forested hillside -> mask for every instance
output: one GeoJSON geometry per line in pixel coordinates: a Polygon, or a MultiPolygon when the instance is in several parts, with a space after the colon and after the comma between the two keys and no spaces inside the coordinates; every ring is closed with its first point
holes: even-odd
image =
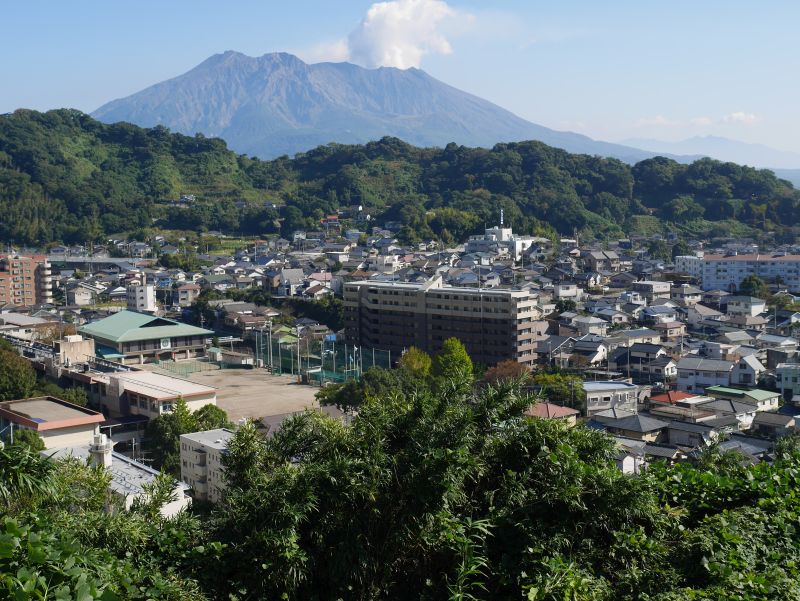
{"type": "Polygon", "coordinates": [[[647,159],[631,167],[614,159],[572,154],[535,142],[500,144],[489,150],[450,145],[437,149],[419,149],[392,137],[364,145],[329,145],[299,155],[263,161],[230,152],[222,140],[172,134],[162,126],[146,130],[123,122],[107,126],[78,111],[61,110],[44,113],[23,110],[0,117],[0,240],[28,244],[99,240],[106,235],[148,227],[194,230],[218,229],[231,234],[260,235],[319,227],[319,218],[340,208],[360,205],[380,223],[388,219],[402,221],[404,239],[439,237],[449,244],[496,222],[501,207],[517,232],[569,233],[578,228],[588,235],[617,236],[645,229],[677,229],[700,234],[751,234],[773,229],[790,240],[796,236],[792,225],[800,218],[799,193],[771,172],[705,159],[686,166],[664,158],[647,159]],[[183,194],[195,194],[198,200],[187,208],[169,204],[183,194]]]}

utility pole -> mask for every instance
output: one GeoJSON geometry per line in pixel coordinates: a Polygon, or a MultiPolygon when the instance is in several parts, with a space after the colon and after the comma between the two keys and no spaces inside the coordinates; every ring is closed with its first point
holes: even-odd
{"type": "Polygon", "coordinates": [[[273,358],[272,339],[272,319],[270,319],[268,323],[269,331],[269,340],[268,353],[270,369],[270,374],[274,374],[273,358]]]}

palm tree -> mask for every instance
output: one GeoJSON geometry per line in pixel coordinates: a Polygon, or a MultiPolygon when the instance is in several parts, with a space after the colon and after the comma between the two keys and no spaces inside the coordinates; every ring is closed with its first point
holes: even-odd
{"type": "Polygon", "coordinates": [[[0,502],[7,508],[22,499],[29,499],[53,493],[53,486],[50,477],[53,467],[53,463],[23,445],[11,445],[0,449],[0,502]]]}

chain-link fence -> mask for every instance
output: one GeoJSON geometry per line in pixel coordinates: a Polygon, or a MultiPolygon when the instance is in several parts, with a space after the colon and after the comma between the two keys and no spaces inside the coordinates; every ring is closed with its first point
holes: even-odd
{"type": "Polygon", "coordinates": [[[374,366],[389,369],[397,358],[389,350],[367,348],[328,340],[305,338],[286,343],[266,337],[256,339],[256,354],[261,360],[261,364],[274,374],[302,376],[310,382],[320,385],[327,382],[340,382],[361,377],[361,373],[374,366]]]}
{"type": "Polygon", "coordinates": [[[204,371],[208,371],[220,369],[220,367],[206,359],[189,359],[180,361],[164,360],[155,360],[154,364],[158,370],[165,371],[175,375],[181,376],[185,378],[194,373],[204,371]]]}

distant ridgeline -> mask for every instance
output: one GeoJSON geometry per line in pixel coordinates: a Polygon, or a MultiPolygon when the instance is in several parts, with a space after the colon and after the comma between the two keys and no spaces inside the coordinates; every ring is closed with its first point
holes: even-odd
{"type": "Polygon", "coordinates": [[[498,144],[493,149],[468,148],[451,144],[443,148],[417,148],[393,137],[362,145],[326,145],[296,156],[264,161],[231,152],[223,140],[173,134],[163,127],[144,129],[125,123],[105,125],[76,110],[58,110],[45,113],[21,110],[0,117],[0,241],[26,244],[99,240],[106,235],[151,227],[200,231],[206,229],[246,235],[287,234],[299,229],[320,229],[320,220],[339,209],[362,206],[378,225],[390,220],[402,223],[401,238],[406,242],[437,237],[448,243],[459,241],[493,223],[503,207],[507,223],[522,233],[572,233],[575,229],[597,237],[675,230],[689,235],[754,235],[773,230],[780,239],[793,240],[798,231],[800,192],[768,171],[703,159],[686,166],[660,156],[630,166],[618,160],[570,153],[536,142],[498,144]],[[177,203],[182,195],[195,196],[190,202],[177,203]]]}

